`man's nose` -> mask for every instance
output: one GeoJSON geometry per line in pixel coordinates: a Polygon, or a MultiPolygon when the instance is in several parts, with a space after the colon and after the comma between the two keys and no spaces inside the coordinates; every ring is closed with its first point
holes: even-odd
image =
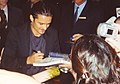
{"type": "Polygon", "coordinates": [[[45,24],[44,26],[43,24],[43,29],[46,30],[47,29],[49,25],[45,24]]]}

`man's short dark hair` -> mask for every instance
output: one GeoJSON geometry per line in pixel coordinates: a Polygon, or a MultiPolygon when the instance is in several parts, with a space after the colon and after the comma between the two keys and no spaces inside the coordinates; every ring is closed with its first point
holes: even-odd
{"type": "Polygon", "coordinates": [[[43,2],[39,2],[37,3],[32,7],[31,12],[31,16],[32,14],[34,18],[37,18],[38,13],[39,14],[47,16],[51,16],[52,17],[53,16],[51,8],[49,4],[43,2]]]}

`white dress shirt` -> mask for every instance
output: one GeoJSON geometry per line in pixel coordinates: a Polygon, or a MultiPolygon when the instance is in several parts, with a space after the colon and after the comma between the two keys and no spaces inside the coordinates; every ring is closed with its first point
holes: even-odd
{"type": "Polygon", "coordinates": [[[7,5],[1,10],[4,10],[4,14],[5,12],[7,23],[8,21],[8,6],[7,5]]]}
{"type": "Polygon", "coordinates": [[[87,0],[85,0],[85,2],[80,5],[77,5],[75,2],[74,9],[74,15],[78,6],[79,7],[77,16],[77,20],[76,18],[77,21],[84,8],[87,2],[87,0]]]}

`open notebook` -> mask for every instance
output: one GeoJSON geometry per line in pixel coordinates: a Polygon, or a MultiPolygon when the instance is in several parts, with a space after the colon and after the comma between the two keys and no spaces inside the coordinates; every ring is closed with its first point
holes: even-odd
{"type": "Polygon", "coordinates": [[[34,63],[33,62],[33,66],[48,66],[60,64],[70,64],[70,63],[69,55],[67,54],[62,54],[58,53],[50,52],[48,57],[47,57],[40,61],[38,61],[34,63]]]}

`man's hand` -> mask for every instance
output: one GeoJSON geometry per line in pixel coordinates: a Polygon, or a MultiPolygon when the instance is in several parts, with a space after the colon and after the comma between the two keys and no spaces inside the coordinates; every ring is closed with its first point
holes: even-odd
{"type": "Polygon", "coordinates": [[[31,56],[27,57],[27,64],[33,64],[35,62],[42,60],[44,56],[44,53],[42,53],[39,51],[36,52],[38,53],[34,52],[33,52],[31,56]]]}

